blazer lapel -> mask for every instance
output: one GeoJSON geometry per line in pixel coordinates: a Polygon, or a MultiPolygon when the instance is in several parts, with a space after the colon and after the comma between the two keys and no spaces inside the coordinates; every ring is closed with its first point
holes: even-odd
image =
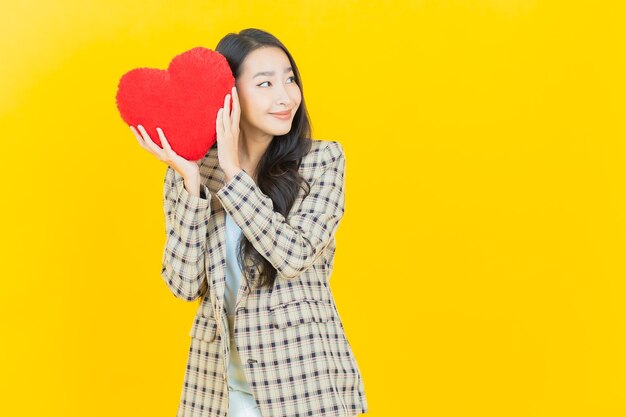
{"type": "MultiPolygon", "coordinates": [[[[217,154],[217,146],[213,146],[209,150],[200,167],[203,178],[211,195],[211,214],[209,222],[209,240],[208,248],[212,248],[209,252],[209,263],[207,266],[209,273],[207,276],[210,280],[211,291],[214,296],[214,311],[219,311],[221,315],[226,311],[224,305],[224,293],[226,290],[226,212],[220,201],[216,195],[217,191],[224,186],[224,172],[220,166],[217,154]]],[[[251,290],[245,286],[245,280],[242,280],[241,285],[238,290],[237,301],[243,299],[251,290]]],[[[249,268],[251,264],[250,260],[246,259],[245,268],[249,268]]]]}
{"type": "Polygon", "coordinates": [[[219,211],[224,211],[220,201],[216,196],[216,192],[224,186],[224,173],[219,164],[218,154],[216,146],[212,146],[209,150],[201,165],[201,173],[212,196],[211,199],[211,205],[212,215],[219,211]]]}
{"type": "MultiPolygon", "coordinates": [[[[210,273],[208,275],[211,292],[214,296],[214,311],[219,312],[215,317],[221,324],[226,325],[226,320],[222,321],[222,315],[227,313],[224,304],[224,296],[226,284],[226,212],[222,206],[220,201],[216,196],[217,191],[223,187],[225,174],[219,164],[217,147],[213,146],[208,152],[201,165],[201,171],[207,186],[211,194],[211,214],[209,223],[208,262],[207,268],[210,273]]],[[[249,289],[245,285],[245,280],[242,280],[238,293],[237,301],[249,294],[249,289]]],[[[246,259],[245,268],[250,267],[250,262],[246,259]]]]}
{"type": "Polygon", "coordinates": [[[213,146],[208,151],[200,165],[201,176],[211,194],[211,199],[210,203],[211,213],[209,220],[209,232],[207,250],[207,276],[213,303],[213,309],[217,320],[221,328],[224,324],[222,317],[225,312],[224,304],[225,280],[226,246],[225,211],[215,193],[223,186],[224,177],[224,173],[219,164],[217,150],[217,146],[213,146]]]}

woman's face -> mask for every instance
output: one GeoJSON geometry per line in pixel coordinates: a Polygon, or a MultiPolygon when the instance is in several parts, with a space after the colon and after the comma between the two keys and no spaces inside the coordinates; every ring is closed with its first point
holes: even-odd
{"type": "Polygon", "coordinates": [[[257,130],[273,136],[286,134],[290,131],[294,116],[301,102],[301,91],[295,80],[295,75],[291,68],[290,62],[283,50],[277,47],[262,47],[249,53],[242,63],[242,71],[236,82],[237,92],[241,108],[240,123],[240,129],[247,133],[257,130]],[[289,116],[285,118],[276,117],[271,113],[290,111],[289,116]]]}

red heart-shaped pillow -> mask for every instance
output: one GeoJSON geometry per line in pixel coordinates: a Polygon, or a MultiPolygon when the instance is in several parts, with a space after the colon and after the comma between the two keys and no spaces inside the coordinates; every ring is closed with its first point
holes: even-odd
{"type": "Polygon", "coordinates": [[[226,94],[231,94],[235,79],[225,57],[218,52],[202,47],[196,47],[174,57],[166,70],[151,68],[137,68],[129,71],[122,76],[119,82],[116,98],[117,106],[123,120],[129,125],[142,125],[156,144],[162,147],[156,128],[160,127],[173,150],[179,155],[188,160],[197,160],[202,158],[216,141],[216,119],[218,110],[223,107],[226,94]]]}

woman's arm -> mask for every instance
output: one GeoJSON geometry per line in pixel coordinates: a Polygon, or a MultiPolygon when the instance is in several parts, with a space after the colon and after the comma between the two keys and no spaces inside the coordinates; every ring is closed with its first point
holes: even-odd
{"type": "Polygon", "coordinates": [[[231,216],[254,247],[276,268],[278,273],[286,278],[294,278],[311,266],[322,253],[332,239],[344,213],[345,197],[345,156],[340,142],[332,141],[327,143],[323,152],[324,156],[317,167],[320,173],[311,186],[310,194],[304,199],[297,211],[286,220],[284,216],[273,209],[273,201],[260,190],[252,178],[243,169],[215,193],[225,209],[231,216]]]}
{"type": "Polygon", "coordinates": [[[205,184],[201,184],[200,196],[196,196],[188,192],[184,184],[184,178],[168,165],[164,181],[164,190],[163,197],[166,233],[166,241],[163,254],[161,275],[172,293],[178,298],[188,301],[192,301],[203,295],[207,288],[205,264],[205,257],[208,225],[210,214],[210,192],[205,184]]]}

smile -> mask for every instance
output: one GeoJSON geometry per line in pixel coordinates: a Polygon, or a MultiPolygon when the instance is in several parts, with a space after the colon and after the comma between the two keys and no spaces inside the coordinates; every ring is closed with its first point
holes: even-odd
{"type": "Polygon", "coordinates": [[[289,111],[290,112],[276,113],[269,113],[273,116],[279,119],[284,120],[288,120],[291,116],[291,112],[289,111]]]}

